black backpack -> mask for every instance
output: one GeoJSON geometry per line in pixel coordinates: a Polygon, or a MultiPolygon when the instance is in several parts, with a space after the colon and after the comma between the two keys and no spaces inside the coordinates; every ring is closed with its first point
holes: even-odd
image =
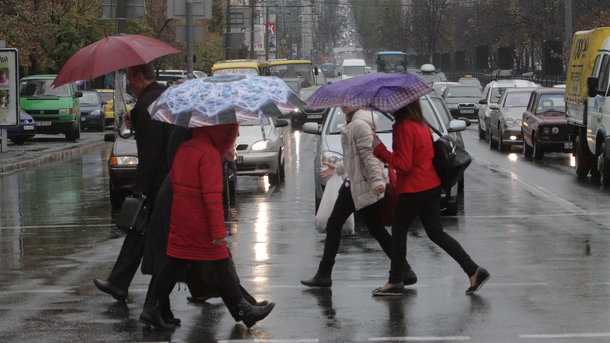
{"type": "Polygon", "coordinates": [[[452,137],[448,135],[444,135],[435,128],[429,125],[432,130],[439,135],[439,138],[433,142],[434,153],[433,164],[441,181],[441,186],[445,191],[449,191],[453,185],[454,185],[459,181],[467,167],[471,164],[472,159],[469,153],[452,137]]]}

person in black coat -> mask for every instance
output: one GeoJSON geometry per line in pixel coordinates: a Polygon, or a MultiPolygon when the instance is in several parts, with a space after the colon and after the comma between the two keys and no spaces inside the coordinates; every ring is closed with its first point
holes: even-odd
{"type": "MultiPolygon", "coordinates": [[[[127,71],[128,87],[137,95],[138,99],[133,109],[125,118],[125,125],[135,131],[135,137],[138,150],[138,165],[136,175],[136,181],[132,191],[133,195],[141,195],[146,197],[145,202],[152,214],[154,209],[156,196],[169,171],[169,167],[167,163],[167,146],[173,125],[151,119],[148,107],[163,92],[165,88],[155,81],[155,71],[153,63],[129,67],[127,71]]],[[[144,232],[129,231],[126,236],[116,262],[107,280],[95,279],[94,284],[102,291],[109,294],[118,301],[125,301],[129,287],[141,262],[145,243],[144,232]]]]}

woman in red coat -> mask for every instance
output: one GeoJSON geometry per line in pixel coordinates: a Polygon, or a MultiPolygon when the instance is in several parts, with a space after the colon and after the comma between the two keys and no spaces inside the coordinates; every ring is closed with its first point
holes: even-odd
{"type": "Polygon", "coordinates": [[[166,254],[170,259],[158,272],[157,279],[151,288],[140,318],[141,322],[163,329],[171,329],[175,327],[163,321],[160,310],[161,302],[171,291],[180,274],[190,265],[198,272],[210,271],[225,305],[238,320],[242,320],[246,326],[250,327],[268,315],[274,307],[274,303],[258,306],[249,304],[243,297],[237,281],[231,271],[232,260],[225,242],[226,232],[222,195],[223,185],[222,157],[232,148],[238,131],[238,124],[226,124],[193,129],[193,138],[179,146],[169,175],[173,186],[173,195],[170,230],[166,254]]]}
{"type": "Polygon", "coordinates": [[[490,278],[490,274],[483,268],[478,266],[463,249],[460,244],[443,230],[440,219],[441,183],[432,163],[434,155],[432,135],[423,114],[418,100],[393,113],[395,120],[393,127],[393,152],[390,152],[375,135],[373,143],[374,155],[395,170],[397,174],[396,194],[398,195],[396,205],[394,222],[392,228],[392,253],[389,280],[385,285],[374,290],[372,295],[402,295],[403,285],[402,279],[406,254],[406,233],[418,215],[429,238],[444,250],[459,264],[469,277],[470,286],[465,293],[469,295],[475,293],[490,278]]]}

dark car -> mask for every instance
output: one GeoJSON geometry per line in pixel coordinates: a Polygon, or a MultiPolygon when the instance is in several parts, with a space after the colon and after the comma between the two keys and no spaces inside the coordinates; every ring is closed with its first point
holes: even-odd
{"type": "Polygon", "coordinates": [[[102,99],[97,91],[90,90],[88,91],[82,91],[82,98],[80,99],[81,121],[81,128],[87,129],[89,130],[104,131],[105,127],[105,116],[102,99]]]}
{"type": "Polygon", "coordinates": [[[572,148],[572,143],[569,136],[570,132],[566,117],[564,97],[565,89],[559,88],[539,88],[533,92],[526,110],[523,114],[522,119],[523,155],[526,157],[533,157],[538,160],[543,158],[545,152],[570,152],[572,148]]]}
{"type": "Polygon", "coordinates": [[[36,132],[36,126],[35,121],[32,116],[31,116],[24,111],[20,109],[20,124],[15,127],[11,127],[7,129],[7,136],[13,143],[18,144],[23,144],[27,140],[35,136],[36,132]]]}
{"type": "MultiPolygon", "coordinates": [[[[329,110],[328,108],[324,109],[311,110],[309,109],[302,108],[295,110],[290,117],[291,129],[300,129],[305,122],[311,122],[322,123],[324,117],[328,114],[329,110]]],[[[307,87],[300,90],[300,96],[304,101],[316,91],[319,87],[307,87]]]]}
{"type": "Polygon", "coordinates": [[[482,96],[482,90],[477,86],[455,85],[448,85],[444,90],[442,96],[450,110],[452,117],[456,119],[462,117],[474,120],[478,119],[479,100],[482,96]]]}
{"type": "MultiPolygon", "coordinates": [[[[137,146],[134,135],[129,135],[130,129],[123,128],[122,134],[128,138],[124,138],[114,133],[109,133],[104,136],[105,141],[114,142],[108,161],[109,187],[111,205],[113,209],[120,209],[126,196],[130,194],[136,179],[138,160],[137,146]]],[[[236,203],[236,180],[237,176],[235,164],[236,154],[234,154],[233,161],[227,161],[223,164],[224,186],[223,198],[225,202],[225,210],[229,205],[234,206],[236,203]]]]}

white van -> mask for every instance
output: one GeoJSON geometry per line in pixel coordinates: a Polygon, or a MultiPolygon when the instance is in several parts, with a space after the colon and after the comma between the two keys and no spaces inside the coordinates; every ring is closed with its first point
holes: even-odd
{"type": "Polygon", "coordinates": [[[346,79],[350,78],[354,76],[361,75],[366,73],[366,62],[362,59],[346,59],[342,62],[340,74],[341,79],[346,79]]]}

